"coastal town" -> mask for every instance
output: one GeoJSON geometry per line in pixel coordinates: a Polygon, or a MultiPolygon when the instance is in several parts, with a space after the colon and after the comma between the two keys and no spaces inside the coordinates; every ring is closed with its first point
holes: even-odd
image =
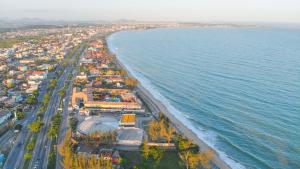
{"type": "Polygon", "coordinates": [[[151,168],[171,169],[176,168],[230,168],[222,162],[211,148],[204,143],[182,123],[177,119],[138,82],[109,49],[106,40],[109,35],[117,31],[170,27],[176,27],[178,24],[104,24],[106,25],[78,26],[67,26],[56,28],[22,30],[14,32],[8,32],[0,34],[0,155],[0,168],[37,169],[114,168],[122,169],[151,168]]]}

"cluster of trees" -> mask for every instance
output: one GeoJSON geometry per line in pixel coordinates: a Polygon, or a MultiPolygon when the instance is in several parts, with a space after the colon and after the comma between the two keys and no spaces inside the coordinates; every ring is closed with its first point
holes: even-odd
{"type": "Polygon", "coordinates": [[[24,159],[27,160],[31,159],[32,157],[32,152],[34,148],[36,140],[35,137],[32,137],[32,138],[28,144],[27,143],[26,149],[27,151],[24,155],[24,159]]]}
{"type": "Polygon", "coordinates": [[[71,135],[71,130],[67,131],[66,136],[62,145],[59,145],[59,149],[58,149],[60,154],[63,158],[62,162],[61,163],[63,167],[63,168],[70,169],[84,169],[89,168],[94,169],[99,168],[112,169],[112,164],[111,160],[106,160],[102,157],[98,157],[94,155],[88,155],[90,156],[84,155],[80,155],[73,152],[72,146],[71,135]]]}
{"type": "Polygon", "coordinates": [[[23,108],[18,108],[16,111],[16,116],[17,120],[20,120],[25,118],[25,114],[22,109],[23,108]]]}
{"type": "Polygon", "coordinates": [[[27,97],[26,103],[32,105],[37,104],[38,100],[37,102],[37,97],[33,95],[31,95],[27,97]]]}
{"type": "Polygon", "coordinates": [[[30,40],[36,40],[41,38],[37,36],[26,36],[24,37],[20,37],[9,39],[1,39],[0,42],[0,48],[10,48],[15,44],[30,40]]]}
{"type": "Polygon", "coordinates": [[[38,103],[38,100],[37,99],[39,95],[39,91],[37,90],[35,90],[35,92],[34,90],[32,94],[34,95],[29,95],[27,98],[26,103],[30,105],[33,105],[38,103]]]}
{"type": "Polygon", "coordinates": [[[190,140],[179,137],[178,140],[178,145],[179,155],[183,162],[184,162],[186,169],[206,168],[211,168],[211,161],[214,157],[214,152],[210,150],[203,152],[199,152],[198,147],[194,144],[190,140]]]}
{"type": "Polygon", "coordinates": [[[162,139],[162,138],[166,140],[169,144],[171,142],[173,135],[175,131],[173,127],[170,126],[169,122],[168,122],[162,118],[161,117],[159,121],[155,120],[152,120],[149,124],[149,126],[148,133],[152,141],[157,141],[162,139]]]}
{"type": "Polygon", "coordinates": [[[61,98],[65,96],[66,92],[66,87],[64,87],[59,91],[59,96],[60,94],[61,98]]]}
{"type": "Polygon", "coordinates": [[[69,119],[69,125],[70,127],[72,132],[76,132],[77,125],[78,121],[78,119],[74,117],[70,118],[69,119]]]}
{"type": "Polygon", "coordinates": [[[111,131],[107,132],[97,132],[93,133],[88,136],[80,136],[76,138],[76,140],[84,144],[94,145],[97,146],[102,144],[109,145],[113,144],[116,140],[117,135],[116,131],[111,131]]]}
{"type": "Polygon", "coordinates": [[[49,104],[51,96],[51,94],[52,93],[48,92],[44,95],[42,104],[45,106],[47,106],[49,104]]]}
{"type": "Polygon", "coordinates": [[[131,88],[133,88],[137,86],[138,85],[138,81],[135,79],[131,77],[127,77],[126,79],[125,77],[125,85],[131,88]]]}
{"type": "Polygon", "coordinates": [[[41,120],[37,120],[33,122],[28,125],[28,129],[29,128],[31,132],[35,133],[39,132],[42,126],[43,126],[43,122],[41,120]]]}
{"type": "Polygon", "coordinates": [[[144,141],[144,142],[142,146],[142,150],[144,159],[143,163],[152,162],[154,162],[154,164],[158,164],[162,158],[164,154],[164,150],[159,147],[152,147],[147,145],[147,141],[144,141]]]}
{"type": "Polygon", "coordinates": [[[51,80],[48,86],[48,89],[52,89],[51,90],[55,88],[57,84],[57,79],[52,79],[54,80],[51,80]]]}
{"type": "Polygon", "coordinates": [[[52,117],[52,120],[51,125],[48,131],[48,135],[51,139],[56,138],[57,138],[59,131],[60,126],[62,119],[62,118],[61,114],[58,113],[56,114],[52,117]]]}

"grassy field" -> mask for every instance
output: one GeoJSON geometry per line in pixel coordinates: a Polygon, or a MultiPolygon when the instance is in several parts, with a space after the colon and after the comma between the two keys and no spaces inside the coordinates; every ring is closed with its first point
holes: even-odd
{"type": "Polygon", "coordinates": [[[141,152],[120,152],[120,154],[122,158],[124,161],[124,168],[128,169],[132,169],[135,165],[138,169],[184,169],[184,168],[183,164],[176,151],[171,151],[173,152],[164,152],[164,156],[163,157],[159,163],[156,163],[152,161],[147,161],[143,160],[143,158],[141,152]]]}
{"type": "Polygon", "coordinates": [[[6,39],[2,40],[1,38],[0,43],[0,48],[10,48],[15,44],[23,42],[29,40],[37,40],[41,38],[37,36],[26,36],[28,37],[23,37],[11,39],[6,39]]]}

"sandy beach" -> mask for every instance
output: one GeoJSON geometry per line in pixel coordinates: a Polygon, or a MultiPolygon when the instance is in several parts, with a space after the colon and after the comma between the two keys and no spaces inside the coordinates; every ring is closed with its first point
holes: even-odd
{"type": "MultiPolygon", "coordinates": [[[[140,82],[136,88],[136,90],[138,95],[153,113],[156,114],[161,111],[170,121],[176,130],[181,134],[192,141],[199,146],[200,150],[203,151],[211,150],[216,153],[215,154],[214,158],[212,161],[215,166],[221,169],[230,169],[231,167],[222,160],[217,152],[215,151],[195,134],[195,133],[174,116],[166,107],[164,104],[163,104],[152,95],[147,89],[143,87],[141,83],[140,82]]],[[[116,56],[116,61],[118,65],[128,72],[129,76],[130,76],[134,77],[118,59],[116,56]]]]}

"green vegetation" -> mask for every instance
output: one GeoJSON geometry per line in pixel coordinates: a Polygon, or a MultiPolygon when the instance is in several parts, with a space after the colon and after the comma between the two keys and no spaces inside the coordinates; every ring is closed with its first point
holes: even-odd
{"type": "Polygon", "coordinates": [[[36,97],[40,96],[39,95],[39,91],[37,90],[35,90],[35,92],[34,90],[32,94],[36,97]]]}
{"type": "Polygon", "coordinates": [[[155,120],[152,120],[149,124],[149,126],[148,133],[152,141],[167,141],[165,142],[170,143],[175,132],[175,129],[170,126],[168,120],[162,118],[161,117],[159,121],[155,120]]]}
{"type": "Polygon", "coordinates": [[[2,40],[1,38],[0,43],[0,48],[10,48],[14,45],[25,41],[32,40],[37,40],[41,38],[37,36],[25,36],[27,37],[22,37],[10,39],[4,39],[2,40]]]}
{"type": "Polygon", "coordinates": [[[31,159],[32,158],[32,154],[30,153],[25,153],[24,155],[24,159],[27,160],[31,159]]]}
{"type": "Polygon", "coordinates": [[[78,121],[77,118],[72,117],[72,118],[69,119],[69,125],[72,131],[72,132],[76,132],[76,129],[78,121]]]}
{"type": "Polygon", "coordinates": [[[26,103],[32,105],[36,104],[38,102],[37,99],[34,95],[31,95],[27,97],[26,103]]]}
{"type": "Polygon", "coordinates": [[[111,160],[104,160],[103,157],[97,158],[95,155],[87,156],[75,154],[72,150],[71,131],[67,131],[64,141],[59,147],[59,152],[63,159],[61,163],[64,169],[65,168],[92,168],[90,169],[99,168],[111,169],[113,168],[111,162],[111,160]]]}
{"type": "MultiPolygon", "coordinates": [[[[182,161],[178,155],[179,154],[175,151],[165,151],[164,154],[163,152],[161,157],[160,161],[157,162],[153,161],[152,157],[149,157],[149,159],[145,159],[143,155],[139,152],[127,152],[122,151],[120,154],[122,158],[121,165],[124,168],[132,168],[136,167],[140,169],[184,169],[184,165],[183,165],[182,161]]],[[[157,154],[160,155],[161,155],[161,154],[157,154]]]]}
{"type": "MultiPolygon", "coordinates": [[[[81,46],[77,45],[79,46],[74,47],[67,55],[65,58],[64,62],[62,66],[65,67],[66,67],[72,57],[79,48],[81,46]]],[[[80,51],[79,54],[81,53],[80,51]]]]}
{"type": "Polygon", "coordinates": [[[32,152],[35,146],[36,140],[36,136],[38,135],[34,134],[31,133],[30,138],[27,143],[26,146],[26,153],[24,155],[24,160],[25,160],[24,162],[23,169],[27,169],[29,165],[30,160],[32,156],[32,152]]]}
{"type": "Polygon", "coordinates": [[[51,139],[56,138],[57,138],[57,137],[59,133],[59,128],[62,118],[62,116],[61,115],[57,113],[58,114],[55,114],[52,118],[51,126],[50,127],[48,131],[48,135],[51,139]]]}
{"type": "Polygon", "coordinates": [[[210,151],[203,152],[199,152],[198,150],[198,146],[194,144],[190,140],[182,138],[183,137],[178,137],[177,139],[178,143],[177,144],[177,148],[179,151],[179,155],[183,162],[184,162],[185,166],[186,169],[190,169],[203,168],[211,168],[211,160],[212,160],[214,156],[214,152],[209,150],[210,151]]]}
{"type": "Polygon", "coordinates": [[[59,95],[62,97],[64,97],[66,93],[66,87],[64,87],[59,91],[59,95]]]}
{"type": "Polygon", "coordinates": [[[31,132],[35,133],[39,132],[42,126],[43,126],[43,122],[39,120],[35,121],[29,124],[28,127],[29,128],[31,132]]]}
{"type": "Polygon", "coordinates": [[[90,135],[77,137],[76,140],[84,144],[92,145],[96,146],[102,144],[108,145],[112,145],[116,140],[117,133],[115,132],[117,131],[111,131],[107,132],[95,132],[91,134],[90,135]]]}
{"type": "Polygon", "coordinates": [[[25,118],[25,113],[20,111],[16,112],[16,117],[19,121],[20,120],[25,118]]]}
{"type": "Polygon", "coordinates": [[[32,151],[34,148],[34,144],[32,143],[28,143],[26,147],[27,152],[28,151],[32,151]]]}
{"type": "Polygon", "coordinates": [[[52,79],[54,80],[51,80],[49,86],[48,84],[48,89],[52,89],[51,90],[55,88],[57,84],[57,80],[56,79],[52,79]]]}
{"type": "Polygon", "coordinates": [[[49,103],[51,95],[51,92],[47,92],[44,96],[43,101],[43,105],[46,107],[49,103]]]}
{"type": "Polygon", "coordinates": [[[52,145],[51,150],[49,154],[48,161],[47,169],[55,169],[56,167],[56,153],[57,153],[53,146],[52,145]]]}

